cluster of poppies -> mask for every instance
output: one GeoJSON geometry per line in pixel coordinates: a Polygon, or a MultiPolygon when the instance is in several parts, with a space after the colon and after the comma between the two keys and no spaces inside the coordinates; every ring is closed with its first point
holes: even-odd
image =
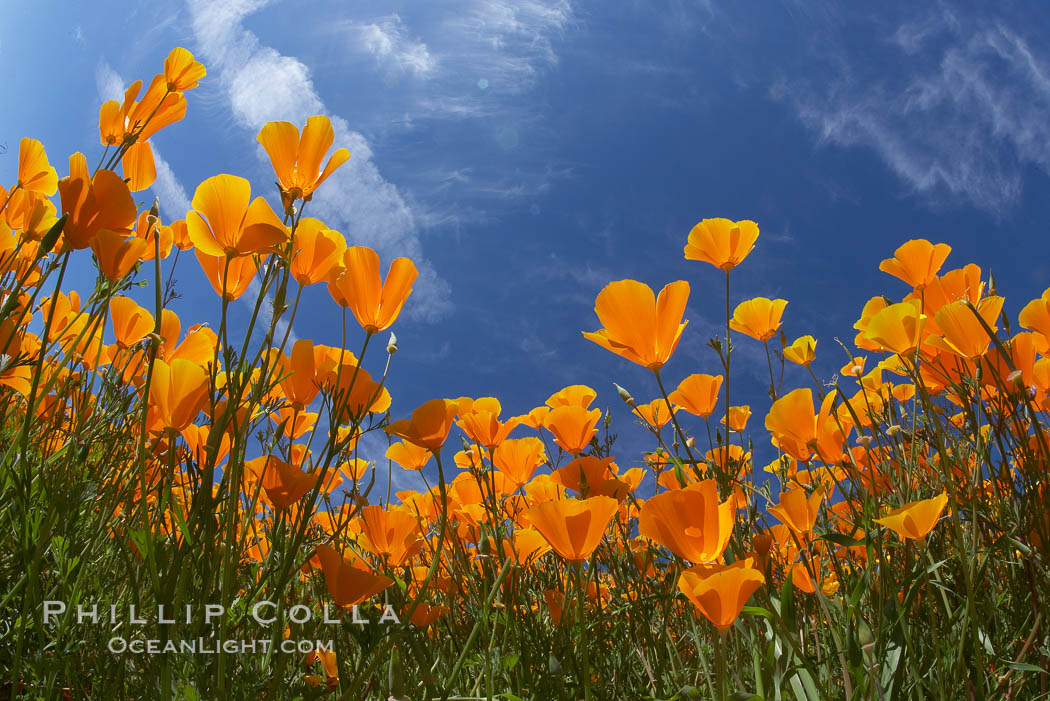
{"type": "MultiPolygon", "coordinates": [[[[496,561],[513,573],[501,586],[542,593],[545,606],[522,605],[514,615],[544,616],[557,627],[572,597],[568,579],[555,588],[528,579],[542,563],[559,563],[577,575],[580,611],[672,578],[681,599],[725,635],[762,585],[789,581],[800,591],[827,598],[890,537],[922,543],[947,519],[981,501],[1036,498],[1045,483],[1048,438],[1038,421],[1050,405],[1050,290],[1023,308],[1019,332],[1004,339],[998,334],[1003,303],[975,264],[942,272],[950,247],[910,240],[879,266],[910,288],[899,303],[878,296],[865,304],[841,379],[785,392],[774,382],[772,358],[810,369],[818,342],[808,334],[789,342],[781,330],[788,301],[758,297],[730,305],[730,279],[760,237],[755,222],[704,218],[688,235],[684,258],[712,265],[724,274],[727,299],[724,337],[711,341],[721,374],[692,373],[666,391],[666,367],[685,332],[689,282],[673,281],[658,293],[634,280],[613,281],[598,294],[594,310],[602,327],[583,337],[653,373],[655,398],[643,404],[622,388],[619,395],[655,445],[634,467],[622,470],[598,435],[603,415],[589,386],[566,386],[527,414],[503,418],[497,398],[439,398],[408,412],[392,410],[386,378],[363,367],[370,339],[394,325],[418,274],[410,259],[397,258],[382,277],[379,256],[305,214],[316,189],[351,156],[343,147],[330,153],[335,135],[327,117],[311,117],[303,128],[272,121],[257,135],[277,174],[281,212],[235,175],[216,175],[198,185],[184,219],[163,223],[157,205],[138,212],[131,193],[147,189],[157,176],[149,138],[186,114],[185,92],[195,87],[206,71],[186,49],[175,49],[139,100],[140,81],[100,110],[101,161],[93,172],[78,152],[61,180],[37,140],[21,140],[17,182],[0,193],[0,378],[6,415],[45,457],[85,445],[100,416],[125,439],[107,457],[125,471],[105,484],[121,492],[109,525],[118,542],[143,521],[157,537],[176,544],[202,541],[194,528],[212,528],[207,547],[235,555],[245,585],[280,556],[295,564],[302,582],[317,582],[336,606],[351,607],[406,581],[411,623],[425,629],[458,608],[455,557],[496,561]],[[764,421],[776,458],[756,474],[746,433],[752,408],[730,403],[732,335],[763,345],[769,361],[771,403],[764,421]],[[179,252],[191,250],[219,297],[219,325],[183,328],[166,292],[179,252]],[[327,347],[305,339],[288,342],[304,288],[324,283],[343,317],[343,344],[327,347]],[[360,455],[361,436],[372,430],[389,435],[388,463],[437,478],[433,487],[383,500],[370,495],[379,456],[360,455]],[[88,298],[60,288],[68,263],[88,248],[100,280],[88,298]],[[255,282],[259,296],[243,345],[229,337],[227,310],[255,282]],[[152,310],[123,294],[140,279],[156,293],[152,310]],[[364,332],[360,353],[347,350],[347,310],[364,332]],[[234,504],[217,535],[201,504],[213,511],[234,504]],[[616,582],[613,561],[631,562],[632,587],[616,582]],[[447,441],[457,427],[464,447],[443,463],[447,441]],[[299,535],[288,554],[287,527],[299,535]],[[991,431],[1001,459],[990,458],[991,431]]],[[[1015,535],[1033,547],[1046,547],[1048,523],[1034,520],[1015,535]]],[[[328,685],[339,675],[333,657],[322,659],[328,685]]],[[[398,345],[393,335],[386,346],[386,369],[398,345]]]]}

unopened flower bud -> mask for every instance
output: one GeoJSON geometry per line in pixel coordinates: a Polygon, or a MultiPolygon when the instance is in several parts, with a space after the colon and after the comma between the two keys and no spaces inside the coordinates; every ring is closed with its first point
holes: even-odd
{"type": "Polygon", "coordinates": [[[866,449],[869,448],[872,442],[872,438],[866,435],[858,437],[858,444],[866,449]]]}
{"type": "Polygon", "coordinates": [[[897,436],[901,432],[901,428],[898,424],[893,424],[886,429],[887,436],[893,437],[897,436]]]}
{"type": "Polygon", "coordinates": [[[1006,377],[1008,382],[1019,388],[1024,384],[1021,370],[1015,370],[1006,377]]]}
{"type": "Polygon", "coordinates": [[[685,446],[691,450],[695,446],[696,440],[694,436],[689,436],[684,442],[685,446]]]}
{"type": "Polygon", "coordinates": [[[389,354],[394,355],[398,350],[398,341],[396,335],[391,331],[386,349],[389,354]]]}
{"type": "Polygon", "coordinates": [[[613,384],[617,391],[621,399],[629,406],[635,406],[635,401],[631,394],[624,388],[614,382],[613,384]]]}
{"type": "Polygon", "coordinates": [[[155,198],[149,211],[149,215],[155,218],[159,218],[159,198],[155,197],[155,198]]]}

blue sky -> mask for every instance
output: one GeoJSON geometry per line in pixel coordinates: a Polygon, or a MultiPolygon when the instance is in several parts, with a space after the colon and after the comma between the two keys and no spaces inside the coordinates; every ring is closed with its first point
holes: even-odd
{"type": "MultiPolygon", "coordinates": [[[[703,217],[754,219],[763,231],[754,254],[734,274],[733,304],[756,295],[789,299],[784,327],[789,339],[809,332],[818,338],[816,374],[829,378],[847,359],[833,337],[849,342],[863,302],[875,294],[903,297],[904,285],[877,270],[879,261],[910,237],[951,244],[947,268],[974,262],[994,271],[1011,315],[1050,284],[1047,229],[1050,212],[1050,9],[1040,3],[979,3],[665,2],[454,0],[438,3],[223,1],[95,3],[83,7],[56,0],[8,5],[0,32],[6,107],[0,114],[0,182],[13,182],[20,137],[40,138],[62,176],[72,150],[98,157],[97,106],[133,79],[150,80],[172,46],[186,46],[208,67],[208,77],[189,96],[189,116],[153,138],[162,163],[155,187],[166,220],[183,217],[197,183],[222,171],[250,178],[255,192],[272,196],[272,172],[254,137],[265,122],[328,114],[353,158],[319,191],[311,211],[355,243],[377,248],[384,263],[401,254],[415,259],[422,275],[395,331],[401,341],[390,384],[396,418],[433,396],[499,396],[508,414],[524,412],[567,384],[588,383],[619,420],[619,465],[631,468],[652,441],[626,417],[611,382],[627,386],[640,401],[657,396],[649,373],[585,341],[579,332],[598,328],[593,299],[607,282],[632,277],[658,288],[679,278],[690,281],[689,327],[665,374],[671,385],[692,372],[719,372],[718,361],[705,344],[723,322],[721,278],[715,269],[681,256],[688,232],[703,217]]],[[[765,361],[758,343],[739,337],[735,398],[753,403],[751,426],[763,444],[765,361]]],[[[338,344],[337,309],[320,286],[310,291],[294,331],[321,343],[338,344]]],[[[183,258],[176,273],[186,321],[219,306],[193,260],[183,258]]],[[[789,366],[784,388],[804,385],[809,376],[789,366]]],[[[87,265],[77,279],[89,285],[87,265]]]]}

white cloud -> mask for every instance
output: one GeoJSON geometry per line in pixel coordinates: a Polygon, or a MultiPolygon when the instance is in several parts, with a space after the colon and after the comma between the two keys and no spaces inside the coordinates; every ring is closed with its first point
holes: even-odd
{"type": "Polygon", "coordinates": [[[405,37],[406,28],[400,17],[395,13],[371,23],[361,24],[351,22],[346,25],[346,30],[350,35],[352,41],[359,42],[362,47],[376,58],[377,65],[391,70],[410,73],[417,77],[424,77],[436,70],[437,62],[424,42],[411,40],[405,37]]]}
{"type": "Polygon", "coordinates": [[[948,11],[897,28],[890,47],[908,54],[906,73],[866,80],[861,58],[844,53],[834,59],[841,68],[838,77],[819,86],[801,81],[789,84],[787,92],[803,122],[818,133],[823,141],[845,146],[864,146],[873,149],[885,163],[916,191],[936,200],[945,195],[997,214],[1017,203],[1021,197],[1023,168],[1030,163],[1050,173],[1050,73],[1045,53],[1036,51],[1021,35],[1006,26],[963,25],[948,11]]]}
{"type": "MultiPolygon", "coordinates": [[[[247,0],[188,0],[192,25],[203,59],[227,90],[235,121],[253,134],[268,121],[285,120],[302,125],[310,115],[326,113],[325,107],[312,82],[309,70],[302,62],[261,44],[257,36],[243,26],[242,20],[266,3],[247,0]]],[[[335,135],[335,145],[348,147],[353,157],[321,187],[309,206],[312,213],[343,233],[350,243],[366,245],[376,249],[383,260],[405,255],[416,262],[420,274],[404,312],[407,317],[425,321],[436,321],[451,312],[450,287],[423,257],[415,218],[396,186],[385,180],[371,158],[372,154],[365,137],[351,129],[344,119],[330,115],[335,135]]]]}

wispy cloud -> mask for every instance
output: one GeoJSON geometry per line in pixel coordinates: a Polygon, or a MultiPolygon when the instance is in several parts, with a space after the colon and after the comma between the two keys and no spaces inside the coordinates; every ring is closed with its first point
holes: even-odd
{"type": "MultiPolygon", "coordinates": [[[[285,120],[302,125],[310,115],[326,113],[325,104],[313,85],[308,68],[300,61],[261,44],[257,36],[243,25],[243,19],[266,3],[250,0],[188,0],[193,28],[201,54],[224,86],[236,123],[254,133],[270,120],[285,120]]],[[[320,188],[310,207],[313,213],[344,233],[349,241],[375,248],[386,261],[396,256],[408,256],[416,262],[420,274],[405,310],[406,317],[424,321],[437,321],[450,313],[452,307],[450,286],[424,257],[414,215],[395,185],[385,179],[372,159],[372,151],[364,136],[350,128],[346,120],[330,114],[337,144],[348,147],[353,157],[320,188]]]]}
{"type": "Polygon", "coordinates": [[[438,63],[424,42],[410,39],[406,36],[407,30],[399,15],[395,13],[368,23],[346,22],[337,28],[347,33],[353,45],[359,47],[373,56],[378,67],[398,73],[409,73],[416,77],[425,77],[435,71],[438,63]]]}
{"type": "Polygon", "coordinates": [[[792,101],[801,120],[818,134],[821,141],[844,146],[861,146],[873,149],[889,167],[915,191],[937,202],[945,200],[968,203],[997,215],[1017,204],[1023,191],[1023,167],[1032,164],[1050,173],[1050,71],[1046,51],[1029,43],[1021,33],[1003,24],[964,22],[944,9],[898,26],[882,49],[890,53],[878,65],[902,64],[906,69],[873,74],[864,67],[873,60],[844,48],[830,61],[836,76],[831,80],[789,80],[779,93],[792,101]]]}

